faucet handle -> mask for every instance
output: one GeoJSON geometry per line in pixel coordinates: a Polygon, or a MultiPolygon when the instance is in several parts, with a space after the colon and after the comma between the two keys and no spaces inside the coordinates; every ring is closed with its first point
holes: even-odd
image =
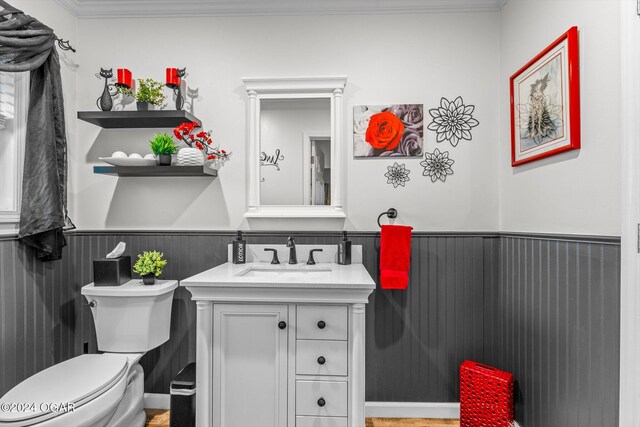
{"type": "Polygon", "coordinates": [[[323,249],[311,249],[309,252],[309,256],[308,258],[307,265],[315,265],[316,263],[314,259],[313,254],[315,252],[323,252],[323,249]]]}
{"type": "Polygon", "coordinates": [[[277,253],[277,249],[271,248],[265,248],[264,250],[265,252],[272,251],[273,253],[273,257],[271,263],[272,264],[280,264],[277,253]]]}
{"type": "Polygon", "coordinates": [[[287,238],[287,241],[286,246],[289,247],[294,247],[295,245],[295,241],[292,235],[287,238]]]}

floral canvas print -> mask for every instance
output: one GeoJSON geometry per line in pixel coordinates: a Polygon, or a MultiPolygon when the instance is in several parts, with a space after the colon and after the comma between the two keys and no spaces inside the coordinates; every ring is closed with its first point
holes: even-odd
{"type": "Polygon", "coordinates": [[[580,147],[579,108],[579,77],[577,35],[577,28],[574,27],[557,40],[511,77],[512,165],[514,166],[580,147]]]}
{"type": "Polygon", "coordinates": [[[399,104],[397,105],[371,105],[354,107],[354,157],[358,158],[389,157],[421,157],[423,152],[423,104],[399,104]]]}

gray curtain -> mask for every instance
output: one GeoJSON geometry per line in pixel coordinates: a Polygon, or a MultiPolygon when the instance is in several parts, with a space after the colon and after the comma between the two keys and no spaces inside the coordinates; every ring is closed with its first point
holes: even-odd
{"type": "Polygon", "coordinates": [[[67,146],[59,58],[55,47],[56,37],[51,29],[2,0],[0,0],[0,71],[19,72],[30,71],[30,98],[27,123],[25,156],[20,221],[19,242],[34,248],[40,260],[60,260],[66,241],[62,230],[73,226],[67,216],[66,198],[67,170],[67,146]]]}

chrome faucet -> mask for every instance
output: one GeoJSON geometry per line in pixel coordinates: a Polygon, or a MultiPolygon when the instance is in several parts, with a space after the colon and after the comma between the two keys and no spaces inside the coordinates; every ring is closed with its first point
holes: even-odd
{"type": "Polygon", "coordinates": [[[287,240],[286,247],[288,247],[290,250],[288,263],[291,264],[297,264],[297,258],[295,242],[293,237],[289,236],[287,240]]]}

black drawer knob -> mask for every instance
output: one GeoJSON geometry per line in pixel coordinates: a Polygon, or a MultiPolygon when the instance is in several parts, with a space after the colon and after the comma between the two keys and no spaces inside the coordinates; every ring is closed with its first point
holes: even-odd
{"type": "Polygon", "coordinates": [[[278,324],[278,327],[281,329],[285,329],[287,325],[286,322],[282,321],[281,320],[278,324]]]}
{"type": "Polygon", "coordinates": [[[317,360],[318,364],[323,365],[325,364],[326,360],[323,356],[319,356],[317,360]]]}
{"type": "Polygon", "coordinates": [[[326,404],[326,402],[324,398],[319,398],[321,399],[318,399],[317,403],[319,407],[324,407],[326,404]]]}
{"type": "Polygon", "coordinates": [[[322,320],[317,323],[318,328],[323,329],[326,327],[326,323],[322,320]]]}

